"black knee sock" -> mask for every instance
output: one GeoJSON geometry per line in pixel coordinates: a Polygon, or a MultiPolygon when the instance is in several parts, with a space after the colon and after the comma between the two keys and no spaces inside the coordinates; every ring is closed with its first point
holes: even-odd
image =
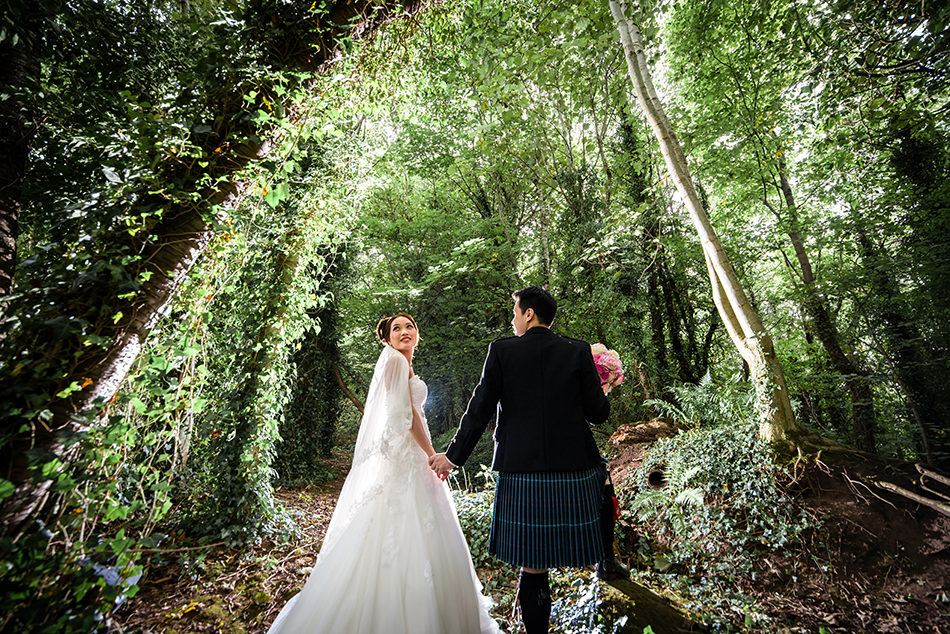
{"type": "Polygon", "coordinates": [[[548,634],[551,605],[550,589],[547,570],[541,573],[529,573],[521,570],[519,581],[518,598],[521,609],[522,619],[527,634],[548,634]]]}

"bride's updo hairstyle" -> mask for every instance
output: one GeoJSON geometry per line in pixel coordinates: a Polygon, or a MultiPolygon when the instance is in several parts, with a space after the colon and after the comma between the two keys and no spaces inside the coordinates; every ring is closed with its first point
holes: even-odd
{"type": "Polygon", "coordinates": [[[376,329],[376,333],[381,344],[388,344],[389,340],[392,323],[397,317],[403,317],[409,320],[412,324],[418,328],[414,319],[412,316],[404,312],[400,312],[388,317],[385,317],[378,322],[376,329]]]}

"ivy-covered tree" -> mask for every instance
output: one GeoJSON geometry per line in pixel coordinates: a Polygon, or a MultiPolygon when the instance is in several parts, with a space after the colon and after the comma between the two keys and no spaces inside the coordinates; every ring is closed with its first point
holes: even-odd
{"type": "MultiPolygon", "coordinates": [[[[344,47],[394,15],[405,15],[420,3],[335,2],[330,4],[257,2],[168,4],[130,0],[44,4],[42,27],[30,33],[32,50],[43,51],[38,81],[20,86],[14,97],[34,109],[28,116],[43,123],[29,143],[19,200],[4,205],[5,222],[19,208],[16,287],[4,300],[0,401],[2,551],[15,592],[4,627],[49,631],[89,628],[124,590],[97,572],[107,563],[120,569],[121,580],[137,578],[136,539],[145,539],[169,507],[170,481],[154,477],[156,459],[198,464],[201,443],[177,434],[204,429],[192,421],[176,427],[175,442],[155,450],[154,443],[172,433],[161,424],[181,417],[197,379],[184,369],[209,368],[187,361],[197,350],[190,342],[173,346],[170,358],[155,359],[155,381],[143,399],[124,386],[129,370],[150,359],[140,354],[169,312],[201,310],[198,261],[205,271],[228,274],[213,261],[224,245],[242,243],[257,221],[241,207],[252,203],[272,209],[290,196],[287,176],[299,168],[287,155],[298,147],[303,133],[319,126],[303,103],[319,90],[319,73],[344,47]],[[140,441],[151,455],[138,473],[141,495],[108,470],[127,464],[121,456],[140,441]],[[134,515],[136,526],[109,535],[105,524],[134,515]],[[58,577],[64,589],[51,604],[50,584],[58,577]],[[109,538],[85,540],[95,529],[109,538]]],[[[251,413],[228,431],[241,437],[221,463],[235,489],[217,498],[239,500],[226,509],[248,512],[219,518],[220,532],[255,540],[257,531],[272,528],[269,469],[287,353],[283,332],[310,295],[296,280],[309,258],[302,248],[304,240],[319,243],[326,208],[303,206],[300,220],[273,222],[278,250],[262,268],[275,273],[254,324],[238,382],[247,389],[228,411],[251,413]]],[[[3,22],[5,46],[17,46],[17,30],[3,22]]],[[[193,340],[195,334],[172,327],[162,334],[193,340]]],[[[217,402],[203,414],[222,411],[217,402]]]]}

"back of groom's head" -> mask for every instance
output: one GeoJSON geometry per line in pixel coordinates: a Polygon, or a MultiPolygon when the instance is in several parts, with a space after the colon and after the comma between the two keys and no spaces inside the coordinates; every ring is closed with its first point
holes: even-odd
{"type": "Polygon", "coordinates": [[[517,302],[521,312],[523,313],[530,307],[543,325],[552,326],[557,310],[557,302],[550,292],[538,286],[530,286],[513,293],[512,296],[517,302]]]}

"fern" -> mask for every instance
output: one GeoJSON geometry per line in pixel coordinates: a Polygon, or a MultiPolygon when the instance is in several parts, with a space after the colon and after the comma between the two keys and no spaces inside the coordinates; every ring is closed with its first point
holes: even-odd
{"type": "MultiPolygon", "coordinates": [[[[636,489],[627,503],[639,521],[638,530],[658,537],[657,548],[650,559],[658,572],[672,565],[727,583],[740,571],[751,574],[762,554],[790,547],[798,542],[803,532],[815,525],[813,518],[802,512],[777,483],[778,472],[769,445],[757,438],[755,423],[725,425],[721,419],[718,426],[705,425],[656,441],[644,458],[633,479],[636,489]],[[663,469],[667,485],[660,490],[647,487],[647,474],[654,469],[663,469]]],[[[721,410],[736,412],[741,408],[742,399],[728,393],[719,404],[732,403],[721,410]]],[[[691,386],[696,391],[711,388],[707,385],[691,386]]],[[[707,414],[720,407],[704,409],[707,414]]]]}
{"type": "Polygon", "coordinates": [[[669,418],[688,427],[697,427],[701,425],[719,426],[729,424],[731,425],[747,421],[749,413],[754,411],[754,392],[750,389],[737,386],[717,386],[708,371],[697,383],[670,387],[671,400],[653,399],[644,402],[646,406],[654,408],[661,416],[669,418]]]}
{"type": "Polygon", "coordinates": [[[703,505],[704,501],[704,493],[702,488],[694,487],[682,490],[677,496],[674,501],[678,505],[682,507],[699,507],[703,505]]]}
{"type": "Polygon", "coordinates": [[[644,405],[655,410],[660,417],[671,419],[691,427],[696,425],[696,421],[692,420],[688,414],[674,404],[661,399],[649,399],[644,401],[644,405]]]}

